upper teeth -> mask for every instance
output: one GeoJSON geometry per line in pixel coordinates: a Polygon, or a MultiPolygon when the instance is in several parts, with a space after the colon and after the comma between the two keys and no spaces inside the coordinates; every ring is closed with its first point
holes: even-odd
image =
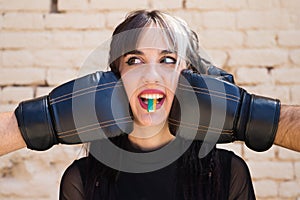
{"type": "Polygon", "coordinates": [[[143,94],[139,97],[147,99],[156,99],[163,98],[163,95],[161,94],[143,94]]]}

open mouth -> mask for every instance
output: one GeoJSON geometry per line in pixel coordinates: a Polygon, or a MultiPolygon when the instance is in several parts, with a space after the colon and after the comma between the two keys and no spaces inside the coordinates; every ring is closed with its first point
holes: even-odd
{"type": "Polygon", "coordinates": [[[145,109],[149,112],[154,112],[162,106],[164,102],[165,98],[165,94],[162,92],[158,90],[145,90],[138,96],[141,107],[145,109]]]}

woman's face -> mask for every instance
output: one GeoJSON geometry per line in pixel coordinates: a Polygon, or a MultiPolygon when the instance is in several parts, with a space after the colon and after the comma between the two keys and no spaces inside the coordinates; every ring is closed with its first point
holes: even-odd
{"type": "Polygon", "coordinates": [[[182,60],[177,66],[178,55],[168,47],[167,42],[162,35],[161,32],[144,30],[141,37],[138,42],[137,48],[123,55],[120,60],[120,72],[130,103],[131,108],[134,116],[135,123],[140,126],[155,126],[164,124],[169,114],[178,80],[179,75],[181,70],[185,68],[187,64],[182,60]]]}

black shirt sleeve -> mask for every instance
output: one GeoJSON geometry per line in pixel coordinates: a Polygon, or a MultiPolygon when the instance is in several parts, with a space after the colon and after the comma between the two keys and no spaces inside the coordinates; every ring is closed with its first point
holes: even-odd
{"type": "Polygon", "coordinates": [[[245,200],[245,199],[249,200],[256,199],[255,196],[254,192],[251,178],[249,170],[247,165],[243,159],[235,155],[232,156],[231,165],[231,177],[229,189],[229,200],[245,200]]]}
{"type": "Polygon", "coordinates": [[[84,200],[84,194],[82,181],[79,169],[77,163],[79,161],[74,161],[66,170],[63,175],[60,186],[60,190],[59,199],[62,200],[84,200]]]}

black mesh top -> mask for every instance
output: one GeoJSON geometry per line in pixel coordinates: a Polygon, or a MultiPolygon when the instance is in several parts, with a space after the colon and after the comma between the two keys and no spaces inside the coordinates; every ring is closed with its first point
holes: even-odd
{"type": "MultiPolygon", "coordinates": [[[[152,172],[142,173],[132,173],[120,172],[116,184],[116,190],[115,199],[120,200],[172,200],[185,199],[182,189],[176,189],[177,178],[176,167],[178,161],[176,161],[171,164],[161,169],[152,172]]],[[[255,199],[255,196],[249,170],[245,162],[238,156],[226,150],[217,149],[217,159],[221,159],[220,165],[222,174],[227,175],[221,177],[226,177],[227,181],[220,181],[222,189],[225,190],[225,195],[220,199],[241,200],[250,200],[255,199]]],[[[65,170],[60,187],[60,200],[82,200],[86,199],[84,193],[83,179],[87,163],[87,157],[75,161],[65,170]]],[[[94,187],[102,187],[101,183],[96,183],[94,187]]],[[[99,199],[96,194],[94,199],[99,199]]]]}

